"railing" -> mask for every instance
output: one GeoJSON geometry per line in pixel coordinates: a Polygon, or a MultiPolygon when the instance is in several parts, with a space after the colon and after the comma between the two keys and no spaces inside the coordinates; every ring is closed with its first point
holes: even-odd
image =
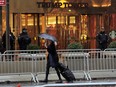
{"type": "MultiPolygon", "coordinates": [[[[32,53],[30,54],[38,53],[42,53],[40,52],[45,53],[46,50],[44,49],[42,50],[8,50],[4,52],[4,54],[8,54],[19,53],[32,53]]],[[[86,52],[87,53],[93,51],[100,51],[100,49],[61,49],[56,51],[59,53],[64,52],[86,52]]]]}
{"type": "MultiPolygon", "coordinates": [[[[70,49],[71,50],[64,49],[66,50],[57,50],[60,61],[61,62],[68,66],[69,69],[75,73],[83,73],[84,78],[86,78],[88,80],[92,80],[91,72],[112,71],[114,71],[116,68],[116,51],[101,51],[98,49],[72,49],[74,50],[70,49]]],[[[37,74],[38,76],[41,73],[45,73],[46,67],[46,57],[45,50],[9,50],[2,54],[1,53],[0,70],[0,75],[11,74],[31,74],[33,78],[34,82],[38,82],[37,74]]],[[[51,73],[54,73],[54,69],[51,69],[51,73]]]]}
{"type": "Polygon", "coordinates": [[[0,64],[0,75],[3,75],[1,76],[6,75],[29,75],[29,73],[32,77],[32,80],[35,82],[39,82],[37,77],[36,76],[37,72],[41,72],[41,73],[45,72],[45,68],[38,68],[37,65],[40,67],[45,67],[46,63],[45,56],[38,55],[34,54],[36,55],[31,54],[23,53],[20,54],[15,53],[11,54],[1,54],[0,59],[1,59],[0,64]]]}
{"type": "Polygon", "coordinates": [[[89,55],[87,61],[88,59],[88,64],[87,62],[88,66],[87,64],[88,70],[87,71],[89,72],[89,75],[88,73],[90,79],[91,79],[91,75],[90,74],[92,72],[104,72],[102,71],[106,72],[110,72],[108,71],[114,72],[116,69],[116,51],[96,51],[94,52],[89,52],[89,55]]]}
{"type": "MultiPolygon", "coordinates": [[[[95,51],[100,51],[100,49],[63,49],[61,50],[57,50],[60,62],[64,63],[65,65],[69,67],[69,69],[70,69],[74,72],[84,73],[83,74],[84,78],[87,78],[85,79],[89,80],[86,73],[87,68],[86,63],[88,62],[86,62],[87,60],[88,52],[95,51]]],[[[45,71],[45,67],[46,69],[45,64],[45,55],[46,57],[45,52],[47,50],[8,50],[3,53],[5,54],[18,54],[16,53],[20,54],[21,58],[24,58],[25,60],[25,57],[29,59],[29,58],[33,57],[37,62],[35,65],[36,66],[38,66],[38,68],[36,68],[36,70],[39,74],[40,72],[44,73],[45,71]],[[38,62],[38,59],[40,56],[42,57],[41,62],[38,62]],[[21,55],[24,54],[26,55],[21,55]],[[31,57],[30,56],[31,53],[31,57]]],[[[52,74],[53,72],[54,74],[54,69],[50,68],[52,74]]]]}
{"type": "Polygon", "coordinates": [[[103,51],[116,51],[116,48],[108,48],[103,51]]]}

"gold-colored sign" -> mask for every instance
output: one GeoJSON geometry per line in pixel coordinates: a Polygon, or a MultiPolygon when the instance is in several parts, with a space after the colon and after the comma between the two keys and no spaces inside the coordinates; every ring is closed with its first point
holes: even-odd
{"type": "Polygon", "coordinates": [[[55,2],[37,2],[38,6],[38,8],[61,8],[63,6],[65,8],[83,8],[88,7],[88,3],[73,3],[63,2],[65,3],[57,2],[53,3],[55,2]]]}

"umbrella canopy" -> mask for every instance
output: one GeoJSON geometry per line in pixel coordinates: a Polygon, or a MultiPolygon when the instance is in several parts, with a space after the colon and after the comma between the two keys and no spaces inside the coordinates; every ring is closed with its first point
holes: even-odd
{"type": "Polygon", "coordinates": [[[58,40],[53,36],[46,33],[43,33],[38,36],[41,38],[42,38],[54,41],[54,42],[58,40]]]}

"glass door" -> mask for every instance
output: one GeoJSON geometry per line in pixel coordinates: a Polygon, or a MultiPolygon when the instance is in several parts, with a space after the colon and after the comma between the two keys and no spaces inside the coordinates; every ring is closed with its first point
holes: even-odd
{"type": "MultiPolygon", "coordinates": [[[[18,39],[19,34],[21,33],[23,28],[26,28],[28,33],[31,38],[31,44],[38,44],[38,32],[39,34],[38,30],[39,32],[38,27],[38,16],[39,18],[38,14],[14,14],[14,24],[15,34],[17,35],[15,35],[18,39]]],[[[19,44],[17,42],[15,43],[19,44]]],[[[18,44],[17,46],[18,49],[18,44]]]]}

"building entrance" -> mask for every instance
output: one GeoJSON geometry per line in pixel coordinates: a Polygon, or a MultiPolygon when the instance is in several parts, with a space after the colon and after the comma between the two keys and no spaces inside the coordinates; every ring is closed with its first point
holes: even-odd
{"type": "Polygon", "coordinates": [[[92,16],[86,15],[70,15],[64,16],[60,15],[60,16],[47,15],[47,25],[46,23],[47,27],[46,32],[50,34],[55,36],[58,40],[58,48],[62,48],[60,49],[65,48],[63,49],[67,48],[68,44],[69,44],[74,41],[76,42],[80,42],[86,50],[87,49],[92,48],[96,48],[96,32],[97,34],[96,27],[96,23],[100,21],[95,19],[99,16],[97,15],[90,15],[92,16]]]}
{"type": "MultiPolygon", "coordinates": [[[[47,32],[49,34],[53,35],[57,38],[58,42],[58,49],[63,49],[67,48],[68,44],[75,40],[76,42],[80,42],[86,50],[87,49],[92,49],[97,48],[96,40],[96,36],[98,32],[99,32],[101,27],[108,25],[109,25],[109,22],[106,23],[104,20],[104,19],[108,21],[108,20],[110,16],[106,14],[107,15],[96,14],[98,15],[88,15],[84,14],[72,15],[58,15],[48,14],[44,15],[36,14],[14,14],[14,24],[15,36],[19,37],[18,36],[20,32],[21,32],[23,27],[27,28],[29,34],[32,40],[32,44],[38,44],[42,49],[44,41],[38,38],[38,34],[47,32]]],[[[107,33],[110,31],[108,30],[110,26],[108,26],[105,28],[107,33]]]]}
{"type": "MultiPolygon", "coordinates": [[[[39,25],[38,22],[39,24],[38,19],[39,19],[38,14],[14,14],[13,18],[14,16],[14,22],[13,26],[15,31],[15,36],[18,37],[18,35],[22,32],[22,28],[26,28],[28,33],[31,38],[31,44],[38,44],[38,39],[39,27],[38,29],[39,25]]],[[[16,46],[18,49],[18,45],[16,46]]],[[[17,42],[15,43],[19,44],[17,42]]]]}

